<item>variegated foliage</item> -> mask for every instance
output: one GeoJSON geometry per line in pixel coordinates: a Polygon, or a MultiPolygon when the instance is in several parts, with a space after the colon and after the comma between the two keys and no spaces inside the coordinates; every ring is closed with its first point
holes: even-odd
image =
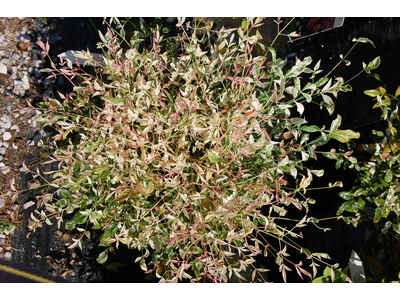
{"type": "MultiPolygon", "coordinates": [[[[106,35],[101,35],[104,63],[95,62],[89,51],[82,55],[95,67],[95,75],[88,74],[68,60],[57,66],[52,62],[51,76],[65,76],[75,84],[73,93],[44,101],[40,121],[57,129],[53,145],[54,153],[51,162],[59,162],[60,169],[52,173],[53,181],[48,185],[57,191],[39,196],[38,208],[29,225],[32,230],[56,218],[59,226],[69,214],[75,214],[66,221],[66,229],[78,228],[88,236],[87,224],[102,230],[101,245],[106,247],[97,259],[101,264],[106,261],[108,252],[121,243],[144,252],[137,260],[144,271],[155,274],[162,281],[172,282],[180,280],[226,282],[234,274],[242,280],[247,271],[252,273],[251,279],[261,278],[266,269],[257,268],[255,256],[273,254],[285,280],[287,271],[295,269],[299,275],[315,276],[317,262],[329,255],[322,253],[312,253],[291,240],[301,236],[298,229],[317,219],[308,216],[308,204],[314,202],[304,195],[314,176],[323,176],[323,170],[308,169],[303,163],[316,156],[315,149],[332,138],[344,142],[358,137],[358,133],[339,129],[341,119],[338,115],[328,130],[308,123],[302,116],[305,103],[322,99],[319,104],[333,114],[336,93],[351,90],[342,79],[316,78],[319,72],[319,61],[311,69],[312,59],[297,60],[293,68],[285,69],[286,62],[277,58],[274,49],[260,43],[261,35],[257,30],[263,18],[244,19],[241,28],[222,29],[214,33],[210,25],[199,29],[178,18],[179,36],[167,39],[176,49],[166,51],[159,28],[152,30],[152,47],[139,52],[141,33],[137,32],[129,42],[125,40],[124,29],[117,19],[111,20],[120,25],[119,30],[109,29],[106,35]],[[287,218],[287,207],[292,205],[304,213],[304,218],[295,221],[290,229],[279,225],[280,219],[287,218]],[[287,258],[293,249],[303,253],[311,263],[310,272],[287,258]],[[252,56],[253,47],[262,47],[266,56],[252,56]],[[216,42],[207,48],[203,41],[214,34],[216,42]],[[310,81],[303,85],[300,76],[305,73],[311,75],[310,81]],[[270,244],[271,239],[279,239],[279,249],[270,244]],[[56,194],[63,196],[59,201],[54,198],[56,194]],[[154,251],[149,263],[150,250],[154,251]],[[295,185],[288,187],[288,180],[295,185]]],[[[82,246],[82,239],[75,239],[71,247],[82,246]]],[[[44,54],[48,54],[49,46],[39,42],[44,54]]]]}

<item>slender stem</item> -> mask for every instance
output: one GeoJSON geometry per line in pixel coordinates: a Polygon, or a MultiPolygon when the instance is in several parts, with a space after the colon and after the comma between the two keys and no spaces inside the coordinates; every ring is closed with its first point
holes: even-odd
{"type": "Polygon", "coordinates": [[[291,23],[295,18],[294,16],[283,29],[279,31],[275,38],[272,42],[270,46],[272,46],[275,42],[277,39],[282,33],[291,23]]]}
{"type": "MultiPolygon", "coordinates": [[[[358,43],[357,41],[353,46],[347,53],[335,66],[325,77],[326,78],[341,64],[350,53],[355,47],[358,43]]],[[[357,77],[359,75],[358,73],[357,77]]]]}
{"type": "Polygon", "coordinates": [[[364,70],[363,68],[362,70],[350,79],[345,82],[344,84],[346,84],[351,81],[365,71],[364,70]]]}
{"type": "Polygon", "coordinates": [[[98,30],[94,23],[90,17],[88,17],[88,19],[93,27],[96,31],[97,33],[98,31],[98,30]]]}

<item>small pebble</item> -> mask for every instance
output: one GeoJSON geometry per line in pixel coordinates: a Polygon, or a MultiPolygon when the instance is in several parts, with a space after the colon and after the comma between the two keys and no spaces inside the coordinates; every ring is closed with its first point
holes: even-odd
{"type": "Polygon", "coordinates": [[[18,84],[14,86],[13,93],[16,95],[24,96],[25,94],[25,88],[23,86],[22,81],[17,80],[13,80],[16,81],[21,82],[21,84],[18,84]]]}
{"type": "Polygon", "coordinates": [[[23,84],[22,85],[25,90],[28,90],[30,88],[29,81],[29,80],[26,74],[22,77],[22,79],[21,80],[23,84]]]}
{"type": "Polygon", "coordinates": [[[18,53],[14,52],[11,57],[12,57],[13,60],[17,60],[21,57],[20,56],[18,53]]]}
{"type": "Polygon", "coordinates": [[[21,34],[21,36],[23,40],[23,42],[29,42],[31,39],[30,35],[26,34],[21,34]]]}
{"type": "Polygon", "coordinates": [[[8,132],[4,132],[3,136],[3,140],[6,141],[10,139],[11,139],[12,135],[8,132]]]}
{"type": "Polygon", "coordinates": [[[7,115],[3,115],[1,118],[0,123],[0,127],[8,129],[11,125],[11,121],[9,116],[7,115]]]}
{"type": "Polygon", "coordinates": [[[4,259],[7,260],[11,260],[12,256],[12,253],[9,251],[4,254],[4,259]]]}
{"type": "Polygon", "coordinates": [[[33,64],[34,62],[34,67],[38,68],[42,68],[41,67],[43,63],[42,60],[34,60],[33,64]]]}
{"type": "Polygon", "coordinates": [[[1,63],[0,64],[0,73],[3,74],[7,74],[7,66],[5,64],[1,63]]]}
{"type": "Polygon", "coordinates": [[[3,168],[2,167],[1,171],[4,175],[10,172],[11,169],[10,166],[7,166],[3,168]]]}

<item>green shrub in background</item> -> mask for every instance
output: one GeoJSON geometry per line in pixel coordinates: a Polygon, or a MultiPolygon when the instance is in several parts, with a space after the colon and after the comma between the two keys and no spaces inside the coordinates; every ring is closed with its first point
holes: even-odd
{"type": "MultiPolygon", "coordinates": [[[[53,180],[43,184],[48,188],[38,199],[38,208],[32,216],[28,226],[33,230],[55,219],[59,227],[64,221],[66,229],[76,229],[84,233],[68,247],[82,247],[84,236],[90,237],[89,226],[102,230],[101,244],[105,249],[96,260],[105,264],[109,252],[122,243],[142,251],[142,256],[135,258],[143,270],[156,276],[163,282],[175,282],[179,280],[226,282],[235,274],[242,281],[246,272],[251,272],[251,280],[260,279],[267,270],[257,267],[255,257],[259,255],[273,255],[286,282],[286,271],[296,270],[300,277],[305,274],[312,280],[316,275],[318,263],[329,257],[326,253],[312,253],[295,242],[301,235],[298,229],[319,220],[308,215],[308,204],[315,202],[305,194],[314,176],[323,176],[323,170],[308,169],[306,162],[316,156],[316,149],[331,139],[344,143],[360,136],[353,131],[339,129],[341,119],[339,114],[328,128],[319,128],[302,117],[306,103],[314,102],[334,114],[333,96],[352,89],[342,78],[318,77],[320,61],[311,68],[312,58],[298,59],[293,67],[286,68],[286,61],[277,58],[274,49],[260,43],[261,36],[256,29],[262,24],[262,18],[244,18],[241,27],[212,31],[212,23],[202,28],[178,18],[179,36],[164,39],[158,27],[135,32],[130,39],[126,38],[124,26],[118,19],[111,18],[110,23],[116,24],[115,29],[110,26],[106,35],[100,34],[100,46],[104,51],[104,63],[95,62],[89,52],[83,52],[88,64],[95,65],[95,74],[86,73],[79,65],[75,67],[70,60],[62,61],[59,67],[52,62],[51,77],[62,75],[74,83],[74,92],[66,95],[59,93],[60,99],[44,100],[39,120],[45,125],[54,125],[57,131],[52,146],[54,153],[50,162],[59,162],[59,170],[47,173],[53,180]],[[291,251],[302,252],[310,264],[310,272],[288,258],[291,251]],[[304,213],[302,220],[291,219],[286,213],[290,205],[304,213]],[[252,56],[253,47],[261,47],[265,56],[252,56]],[[141,45],[144,36],[151,38],[150,48],[141,45]],[[292,220],[294,225],[290,227],[280,225],[280,220],[292,220]],[[301,81],[301,74],[308,74],[311,78],[305,83],[301,81]],[[202,45],[213,36],[216,43],[202,45]],[[288,179],[295,185],[289,188],[288,179]]],[[[376,68],[379,63],[377,59],[362,68],[366,71],[376,68]]],[[[39,42],[44,54],[48,55],[49,45],[39,42]]],[[[361,37],[356,43],[372,42],[361,37]]],[[[339,181],[327,187],[342,186],[339,181]]]]}
{"type": "Polygon", "coordinates": [[[311,282],[316,283],[343,283],[347,282],[348,275],[348,267],[347,265],[343,271],[340,268],[335,270],[331,268],[327,267],[324,269],[323,274],[322,276],[316,278],[311,282]]]}
{"type": "Polygon", "coordinates": [[[349,168],[353,168],[357,173],[357,178],[355,186],[349,191],[344,191],[339,194],[345,201],[338,210],[338,215],[343,214],[344,211],[356,214],[358,221],[365,215],[365,210],[367,207],[373,210],[372,217],[374,223],[380,223],[382,228],[382,232],[386,233],[392,228],[394,233],[400,234],[400,202],[399,198],[400,188],[400,184],[398,179],[400,176],[400,151],[399,147],[400,143],[398,131],[400,127],[399,116],[398,97],[400,94],[400,86],[396,91],[394,96],[386,93],[386,90],[382,86],[372,90],[367,90],[363,93],[373,98],[377,102],[373,107],[382,110],[381,116],[385,124],[383,129],[377,129],[372,131],[376,143],[362,146],[372,155],[369,161],[365,162],[358,162],[356,158],[351,158],[349,168]]]}

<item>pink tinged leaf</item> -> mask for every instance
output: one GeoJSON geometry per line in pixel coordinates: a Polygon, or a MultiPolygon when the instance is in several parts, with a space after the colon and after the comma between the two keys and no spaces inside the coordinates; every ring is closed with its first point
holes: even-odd
{"type": "Polygon", "coordinates": [[[110,29],[108,27],[107,30],[109,36],[111,40],[112,41],[113,41],[113,37],[114,38],[112,33],[110,29]]]}
{"type": "Polygon", "coordinates": [[[47,40],[45,49],[48,53],[50,49],[50,48],[48,40],[47,40]]]}
{"type": "Polygon", "coordinates": [[[44,43],[40,40],[39,39],[36,43],[41,49],[45,50],[45,46],[44,43]]]}
{"type": "Polygon", "coordinates": [[[174,121],[174,125],[176,125],[177,121],[179,118],[179,113],[177,112],[175,113],[171,116],[171,119],[174,121]]]}

